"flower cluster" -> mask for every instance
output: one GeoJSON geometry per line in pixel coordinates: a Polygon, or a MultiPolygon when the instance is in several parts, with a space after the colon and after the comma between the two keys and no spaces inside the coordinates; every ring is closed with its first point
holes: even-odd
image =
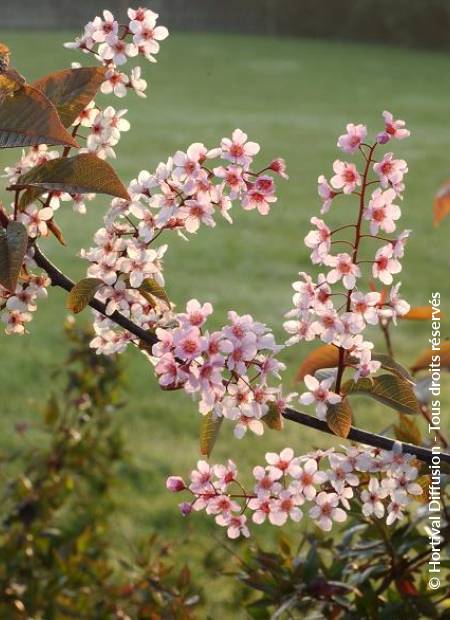
{"type": "MultiPolygon", "coordinates": [[[[157,14],[147,9],[128,9],[129,23],[122,27],[108,10],[103,12],[103,18],[97,17],[85,27],[84,35],[74,43],[65,44],[70,48],[78,48],[87,53],[94,53],[106,68],[105,79],[100,89],[104,94],[113,93],[119,97],[124,96],[130,87],[138,96],[144,96],[147,84],[141,76],[141,67],[134,67],[129,75],[120,72],[117,67],[123,64],[129,57],[143,55],[150,61],[155,62],[154,56],[159,50],[159,42],[168,36],[167,28],[156,26],[157,14]],[[126,43],[126,37],[131,37],[133,41],[126,43]]],[[[111,106],[102,109],[92,100],[72,124],[74,136],[85,140],[86,146],[78,150],[78,153],[92,153],[103,159],[116,157],[115,148],[119,141],[122,133],[129,130],[130,125],[125,116],[127,109],[117,110],[111,106]],[[87,129],[86,135],[81,134],[87,129]]],[[[54,190],[43,194],[30,204],[18,210],[15,204],[10,205],[14,218],[25,225],[30,239],[48,236],[50,232],[61,238],[61,232],[53,219],[62,202],[71,202],[76,213],[85,214],[87,202],[95,199],[95,194],[73,194],[54,190]]],[[[44,287],[33,283],[46,282],[42,276],[31,276],[27,279],[23,279],[15,292],[0,290],[3,312],[2,317],[8,334],[25,334],[25,324],[31,320],[31,313],[35,308],[35,299],[46,292],[44,287]]],[[[138,317],[140,325],[145,327],[155,324],[161,313],[135,290],[128,290],[122,280],[110,291],[104,287],[98,297],[108,300],[108,307],[111,312],[120,307],[127,308],[129,316],[138,317]]],[[[23,150],[20,160],[12,166],[5,168],[5,175],[10,185],[16,184],[20,176],[37,166],[65,155],[56,150],[51,150],[45,145],[39,145],[23,150]]],[[[98,335],[95,341],[100,351],[113,353],[124,349],[131,337],[121,330],[117,330],[112,322],[98,315],[95,326],[98,335]],[[108,337],[104,343],[105,333],[108,337]]],[[[161,248],[161,255],[155,256],[147,250],[143,267],[146,274],[155,272],[157,260],[164,253],[161,248]]],[[[140,245],[134,254],[130,242],[129,252],[122,256],[122,267],[127,274],[125,259],[132,261],[142,249],[140,245]]],[[[136,277],[131,273],[130,280],[135,283],[136,277]]],[[[79,63],[73,63],[71,68],[79,68],[79,63]]],[[[105,285],[112,278],[105,276],[105,285]]]]}
{"type": "Polygon", "coordinates": [[[127,132],[130,128],[130,124],[128,120],[123,117],[127,111],[126,109],[117,110],[110,105],[103,110],[98,109],[92,101],[74,123],[74,127],[78,125],[89,129],[89,133],[86,137],[86,147],[79,149],[79,153],[86,152],[96,154],[100,159],[112,158],[116,158],[116,154],[114,148],[119,142],[122,132],[127,132]]]}
{"type": "MultiPolygon", "coordinates": [[[[237,438],[242,438],[248,429],[259,436],[264,432],[262,420],[272,406],[281,412],[287,404],[281,393],[281,386],[269,387],[270,377],[280,378],[280,372],[286,367],[274,357],[282,347],[276,344],[273,334],[261,323],[255,322],[249,314],[240,316],[233,311],[228,312],[229,323],[219,331],[209,332],[204,327],[206,320],[213,310],[210,303],[201,304],[194,299],[187,303],[186,312],[175,315],[176,326],[169,329],[157,329],[156,333],[159,340],[153,347],[155,370],[162,389],[173,389],[182,388],[189,394],[196,395],[199,400],[199,410],[204,416],[212,411],[214,416],[226,418],[235,422],[234,433],[237,438]]],[[[291,394],[286,400],[293,399],[291,394]]]]}
{"type": "Polygon", "coordinates": [[[197,462],[197,468],[191,472],[188,484],[179,476],[169,476],[166,485],[170,492],[189,492],[192,497],[191,501],[180,504],[181,514],[186,515],[193,511],[205,510],[208,515],[212,515],[219,526],[226,527],[229,538],[250,537],[249,520],[258,525],[266,521],[279,527],[290,520],[298,523],[306,513],[322,530],[330,531],[335,522],[340,523],[346,521],[348,510],[359,510],[366,519],[385,519],[388,526],[403,518],[406,507],[424,491],[417,482],[418,470],[413,456],[402,452],[400,444],[394,444],[394,448],[389,451],[359,445],[345,448],[341,452],[333,449],[312,452],[296,458],[292,449],[286,447],[280,454],[266,453],[266,466],[256,466],[253,470],[253,487],[247,490],[239,479],[236,465],[230,459],[227,464],[211,465],[202,460],[197,462]]]}
{"type": "MultiPolygon", "coordinates": [[[[394,320],[407,312],[410,306],[399,296],[399,283],[393,286],[387,298],[379,292],[364,289],[360,284],[364,264],[369,264],[372,277],[385,285],[393,284],[393,276],[401,271],[401,260],[410,231],[406,230],[391,239],[381,235],[394,233],[401,214],[400,208],[395,202],[402,197],[404,189],[403,177],[408,170],[406,161],[394,158],[393,152],[386,153],[380,160],[375,159],[376,148],[394,138],[401,139],[410,135],[403,121],[394,120],[390,113],[384,112],[385,130],[373,144],[366,144],[367,130],[365,125],[347,124],[346,133],[339,137],[337,145],[343,152],[351,154],[360,152],[363,159],[363,169],[359,171],[354,163],[336,160],[333,165],[334,174],[329,181],[322,174],[318,180],[318,190],[322,203],[321,213],[328,212],[338,195],[357,195],[359,206],[356,222],[331,230],[324,220],[317,217],[310,218],[313,229],[305,236],[304,243],[311,251],[311,262],[323,268],[315,280],[305,272],[299,272],[300,279],[294,283],[293,308],[286,315],[285,329],[290,336],[286,345],[292,345],[300,341],[311,341],[317,338],[324,343],[334,345],[342,351],[342,365],[336,372],[341,379],[344,368],[353,368],[355,379],[366,377],[379,369],[381,363],[371,359],[372,342],[364,339],[363,333],[366,327],[376,325],[381,321],[394,320]],[[363,237],[383,243],[375,252],[371,260],[361,260],[359,254],[363,237]],[[351,239],[336,237],[337,233],[350,230],[354,233],[351,239]],[[339,251],[339,245],[350,246],[350,252],[339,251]],[[368,197],[368,187],[373,184],[378,185],[368,197]],[[341,285],[338,291],[331,286],[337,284],[341,285]],[[369,230],[363,232],[365,221],[369,230]]],[[[340,403],[339,381],[332,376],[320,382],[309,374],[304,380],[309,391],[300,396],[300,402],[307,404],[315,403],[317,415],[323,419],[329,404],[340,403]]]]}
{"type": "Polygon", "coordinates": [[[12,334],[19,335],[23,335],[27,333],[26,326],[32,319],[32,314],[37,308],[37,303],[38,299],[47,298],[47,288],[50,284],[50,280],[47,275],[43,273],[35,274],[29,270],[35,266],[30,255],[27,255],[25,264],[27,271],[16,286],[14,291],[10,291],[0,284],[0,302],[2,311],[1,320],[5,325],[5,332],[8,336],[12,334]]]}
{"type": "Polygon", "coordinates": [[[119,97],[124,97],[127,93],[127,89],[132,89],[138,96],[145,97],[147,83],[141,76],[141,69],[138,65],[132,68],[130,74],[125,73],[121,70],[130,58],[144,56],[149,62],[156,62],[155,56],[160,50],[159,42],[167,38],[169,33],[166,27],[157,25],[158,14],[148,9],[142,8],[136,9],[128,8],[128,23],[120,24],[109,10],[103,11],[103,17],[96,17],[85,26],[84,33],[73,42],[66,43],[65,47],[72,49],[79,49],[85,53],[92,53],[106,67],[105,80],[101,87],[101,91],[106,94],[112,93],[119,97]]]}
{"type": "MultiPolygon", "coordinates": [[[[284,160],[276,159],[257,173],[251,169],[253,158],[261,149],[257,143],[248,141],[245,133],[237,128],[231,138],[223,138],[219,147],[209,149],[200,143],[191,144],[186,151],[178,151],[165,163],[160,163],[154,172],[142,171],[128,185],[129,201],[114,198],[104,220],[104,226],[95,234],[93,247],[80,253],[90,264],[87,276],[99,278],[104,284],[96,296],[107,304],[107,313],[112,314],[116,309],[145,329],[163,325],[172,318],[170,305],[159,301],[156,305],[148,298],[145,289],[150,281],[160,287],[164,286],[163,266],[162,260],[167,248],[165,243],[154,248],[154,243],[164,232],[175,231],[184,237],[197,231],[201,225],[214,227],[217,214],[232,222],[229,212],[235,202],[239,202],[244,210],[256,209],[260,214],[267,214],[271,205],[276,201],[275,184],[270,172],[286,177],[284,160]],[[209,163],[218,158],[218,166],[209,163]]],[[[117,327],[110,321],[97,315],[95,326],[97,336],[92,343],[99,353],[121,352],[131,340],[130,335],[117,327]]]]}
{"type": "MultiPolygon", "coordinates": [[[[162,26],[156,26],[158,15],[149,9],[133,9],[128,9],[129,24],[121,26],[109,11],[103,11],[103,18],[97,17],[85,26],[84,35],[72,43],[67,43],[66,47],[80,49],[85,52],[95,54],[106,67],[105,79],[100,90],[105,94],[112,93],[122,98],[130,87],[138,96],[145,96],[147,83],[141,76],[141,67],[134,67],[129,76],[118,71],[117,67],[123,64],[129,57],[141,55],[155,63],[154,55],[159,51],[159,42],[168,36],[168,30],[162,26]],[[127,44],[126,37],[132,37],[132,41],[127,44]]],[[[130,123],[124,117],[128,110],[122,109],[116,110],[112,105],[102,109],[92,100],[72,125],[75,134],[86,142],[86,146],[80,149],[78,153],[92,153],[103,159],[116,157],[115,148],[119,141],[122,133],[130,129],[130,123]],[[83,129],[88,129],[87,135],[79,135],[83,129]]],[[[86,203],[95,198],[95,194],[73,194],[57,191],[41,194],[40,199],[26,206],[18,218],[27,228],[30,238],[48,235],[51,229],[55,212],[63,201],[72,201],[73,209],[80,214],[86,214],[86,203]]],[[[14,165],[5,169],[5,176],[11,185],[17,182],[20,176],[34,167],[61,156],[58,150],[49,150],[46,145],[38,145],[23,151],[21,159],[14,165]]],[[[72,68],[80,67],[79,63],[72,63],[72,68]]]]}

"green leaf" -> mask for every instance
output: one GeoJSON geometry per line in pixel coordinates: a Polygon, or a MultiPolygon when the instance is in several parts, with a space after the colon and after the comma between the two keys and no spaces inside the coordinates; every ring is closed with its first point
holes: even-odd
{"type": "Polygon", "coordinates": [[[14,187],[19,188],[32,188],[22,195],[19,206],[21,210],[36,199],[39,195],[47,191],[60,191],[72,194],[101,193],[129,200],[130,198],[126,189],[109,163],[90,153],[84,153],[73,157],[59,158],[48,161],[35,167],[20,177],[14,187]]]}
{"type": "Polygon", "coordinates": [[[371,359],[377,361],[381,362],[381,367],[386,370],[403,378],[412,383],[414,382],[408,370],[404,366],[397,362],[391,357],[385,354],[381,354],[373,353],[371,359]]]}
{"type": "Polygon", "coordinates": [[[76,141],[66,130],[60,120],[57,111],[53,105],[43,93],[27,84],[11,95],[2,100],[0,104],[0,148],[23,147],[40,144],[57,145],[62,145],[70,147],[78,147],[76,141]]]}
{"type": "Polygon", "coordinates": [[[333,405],[329,405],[327,409],[326,420],[329,428],[336,435],[345,438],[348,436],[352,422],[352,410],[347,400],[345,398],[340,402],[333,405]]]}
{"type": "Polygon", "coordinates": [[[168,296],[164,288],[160,286],[154,278],[146,278],[138,289],[141,294],[151,303],[153,303],[152,296],[162,301],[170,308],[170,301],[168,296]],[[150,299],[146,296],[151,295],[150,299]]]}
{"type": "Polygon", "coordinates": [[[106,69],[103,67],[85,67],[74,69],[67,69],[52,73],[34,82],[32,86],[43,93],[55,106],[62,122],[65,127],[69,127],[86,107],[94,97],[99,87],[104,80],[106,69]]]}
{"type": "Polygon", "coordinates": [[[366,395],[397,411],[410,415],[420,413],[419,406],[411,383],[396,375],[386,374],[370,378],[364,378],[357,381],[350,380],[342,386],[343,393],[347,395],[358,394],[366,395]]]}
{"type": "Polygon", "coordinates": [[[0,234],[0,283],[11,292],[15,290],[20,273],[27,248],[28,242],[28,236],[26,228],[22,223],[15,221],[11,221],[6,230],[1,229],[0,234]]]}
{"type": "Polygon", "coordinates": [[[267,427],[273,430],[279,431],[283,429],[284,425],[283,418],[278,408],[274,402],[269,402],[269,408],[267,413],[261,418],[263,422],[267,425],[267,427]]]}
{"type": "Polygon", "coordinates": [[[68,295],[66,307],[75,314],[81,312],[90,302],[99,288],[104,284],[103,281],[97,278],[85,278],[76,283],[68,295]]]}
{"type": "Polygon", "coordinates": [[[209,457],[215,444],[223,419],[223,417],[218,417],[210,411],[208,414],[202,417],[200,432],[200,451],[202,455],[209,457]]]}

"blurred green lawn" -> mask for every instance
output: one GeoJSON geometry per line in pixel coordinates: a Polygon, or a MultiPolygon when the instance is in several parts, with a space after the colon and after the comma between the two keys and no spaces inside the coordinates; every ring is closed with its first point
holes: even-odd
{"type": "MultiPolygon", "coordinates": [[[[335,145],[347,122],[367,122],[372,134],[381,129],[381,113],[385,108],[406,121],[414,136],[392,148],[409,163],[402,227],[414,229],[404,263],[403,292],[413,305],[425,305],[432,291],[439,289],[448,302],[449,220],[434,230],[431,223],[431,202],[437,187],[448,178],[450,134],[449,116],[450,84],[447,78],[450,62],[448,55],[382,47],[299,40],[230,36],[175,34],[163,44],[158,64],[144,67],[150,94],[145,101],[129,95],[125,100],[112,100],[114,107],[128,107],[132,129],[119,143],[117,169],[126,183],[142,169],[152,169],[161,159],[197,140],[212,146],[238,126],[262,145],[261,163],[282,155],[289,166],[290,182],[279,181],[279,200],[267,219],[234,209],[234,227],[220,221],[215,230],[204,229],[188,244],[174,237],[166,261],[167,288],[172,299],[181,306],[190,297],[213,301],[217,327],[225,320],[228,308],[250,313],[272,326],[280,339],[282,315],[291,305],[291,284],[299,270],[309,270],[308,255],[302,243],[311,215],[317,215],[316,176],[330,173],[332,161],[339,156],[335,145]]],[[[165,476],[171,472],[186,473],[198,456],[197,440],[199,420],[195,405],[180,393],[160,393],[149,366],[137,351],[127,352],[128,404],[120,414],[126,429],[130,451],[138,468],[132,473],[125,471],[119,495],[126,516],[116,516],[124,532],[164,527],[164,532],[181,533],[188,524],[177,515],[177,499],[164,491],[165,476]]],[[[1,442],[4,446],[17,440],[12,427],[18,419],[36,423],[38,403],[51,391],[50,371],[62,361],[66,345],[62,332],[65,296],[60,290],[51,290],[49,301],[42,303],[26,339],[0,335],[3,361],[0,370],[2,391],[1,442]]],[[[73,33],[3,32],[0,37],[13,49],[13,63],[29,80],[87,57],[62,49],[62,42],[73,38],[73,33]]],[[[215,452],[217,460],[232,455],[243,468],[262,461],[265,449],[291,445],[299,451],[330,442],[312,431],[291,424],[282,435],[267,433],[263,439],[247,438],[239,442],[233,440],[230,426],[225,426],[215,452]]],[[[92,233],[99,225],[108,200],[99,198],[84,218],[63,207],[57,215],[69,245],[64,249],[51,240],[45,243],[46,252],[74,279],[81,278],[87,266],[75,256],[79,249],[89,245],[92,233]]],[[[399,359],[409,364],[427,345],[429,324],[404,322],[393,336],[399,359]]],[[[395,414],[379,405],[359,400],[356,406],[358,424],[380,431],[395,421],[395,414]]],[[[309,347],[303,345],[287,350],[282,357],[290,365],[286,385],[291,388],[293,372],[309,347]]],[[[353,217],[351,200],[335,204],[330,220],[341,224],[353,217]]],[[[0,155],[2,167],[20,154],[10,149],[0,155]]],[[[192,522],[207,524],[196,515],[192,522]]],[[[447,388],[444,401],[450,403],[447,388]]]]}

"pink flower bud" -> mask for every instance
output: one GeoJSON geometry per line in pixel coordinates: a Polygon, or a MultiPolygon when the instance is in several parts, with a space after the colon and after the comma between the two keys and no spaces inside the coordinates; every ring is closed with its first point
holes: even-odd
{"type": "Polygon", "coordinates": [[[182,516],[186,516],[192,512],[192,506],[191,504],[187,502],[184,502],[178,505],[179,509],[182,515],[182,516]]]}
{"type": "Polygon", "coordinates": [[[182,478],[177,476],[171,476],[167,479],[166,484],[166,486],[169,491],[174,493],[182,491],[187,488],[182,478]]]}
{"type": "Polygon", "coordinates": [[[382,132],[378,134],[377,133],[377,138],[376,138],[378,143],[383,145],[389,142],[390,138],[389,134],[386,132],[382,132]]]}
{"type": "Polygon", "coordinates": [[[286,167],[285,160],[281,158],[276,158],[278,159],[273,160],[269,166],[269,169],[273,171],[281,176],[286,179],[288,179],[288,177],[286,173],[286,167]]]}

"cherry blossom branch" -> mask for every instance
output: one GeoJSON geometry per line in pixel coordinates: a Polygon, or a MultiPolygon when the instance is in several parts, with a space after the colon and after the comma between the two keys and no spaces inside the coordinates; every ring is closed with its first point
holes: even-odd
{"type": "MultiPolygon", "coordinates": [[[[143,329],[118,312],[117,311],[110,315],[106,314],[106,305],[97,299],[93,299],[89,302],[89,306],[115,323],[134,335],[141,340],[150,345],[154,345],[157,341],[156,336],[151,332],[143,329]]],[[[43,253],[36,243],[34,246],[34,259],[37,265],[47,273],[51,280],[51,285],[60,287],[69,293],[76,284],[54,265],[43,253]]]]}
{"type": "MultiPolygon", "coordinates": [[[[359,209],[358,218],[355,227],[355,236],[353,245],[352,264],[357,264],[358,253],[361,236],[361,227],[365,204],[365,194],[368,183],[367,184],[367,179],[372,161],[372,155],[378,143],[374,143],[370,148],[366,161],[362,178],[361,193],[360,191],[359,209]]],[[[346,351],[344,347],[339,347],[339,354],[335,388],[336,393],[340,393],[341,384],[345,367],[345,353],[346,351]]],[[[351,295],[353,291],[349,290],[347,293],[346,312],[349,312],[351,308],[351,295]]]]}
{"type": "MultiPolygon", "coordinates": [[[[352,426],[348,435],[347,439],[386,450],[392,450],[395,443],[401,443],[403,452],[412,454],[422,461],[427,463],[431,463],[433,454],[431,450],[426,448],[402,442],[398,442],[386,437],[357,428],[352,426]]],[[[334,435],[325,421],[288,407],[284,410],[282,414],[284,418],[325,433],[334,435]]],[[[450,454],[443,452],[439,454],[442,461],[450,464],[450,454]]]]}
{"type": "MultiPolygon", "coordinates": [[[[98,300],[92,299],[89,306],[149,345],[153,345],[159,341],[154,334],[141,328],[117,311],[110,315],[106,315],[106,305],[98,300]]],[[[69,292],[76,284],[61,271],[46,257],[37,244],[34,244],[34,259],[37,265],[47,273],[53,286],[57,286],[69,292]]],[[[391,450],[396,442],[394,440],[351,426],[348,439],[386,450],[391,450]]],[[[326,422],[307,414],[288,407],[282,413],[284,418],[301,425],[309,427],[324,433],[333,435],[326,422]]],[[[431,450],[410,444],[400,442],[402,446],[403,452],[412,454],[423,462],[430,463],[433,457],[431,450]]],[[[442,461],[450,463],[450,454],[441,453],[440,457],[442,461]]]]}

